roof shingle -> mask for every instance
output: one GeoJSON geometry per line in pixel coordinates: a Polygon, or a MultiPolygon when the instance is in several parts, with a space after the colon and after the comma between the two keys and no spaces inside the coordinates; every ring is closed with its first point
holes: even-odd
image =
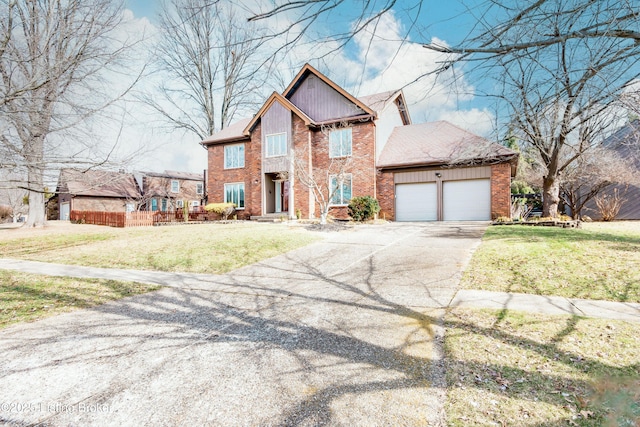
{"type": "Polygon", "coordinates": [[[485,163],[500,160],[508,160],[518,155],[516,152],[479,136],[464,130],[446,121],[433,122],[396,127],[393,131],[379,158],[378,166],[383,168],[415,166],[420,165],[451,165],[469,163],[485,163]]]}

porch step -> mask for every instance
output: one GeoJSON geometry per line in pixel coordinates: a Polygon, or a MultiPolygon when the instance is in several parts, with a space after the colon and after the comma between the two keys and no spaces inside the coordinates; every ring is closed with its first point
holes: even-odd
{"type": "Polygon", "coordinates": [[[268,214],[261,216],[250,216],[250,220],[254,221],[263,222],[280,222],[288,219],[288,214],[286,213],[270,213],[272,214],[268,214]]]}

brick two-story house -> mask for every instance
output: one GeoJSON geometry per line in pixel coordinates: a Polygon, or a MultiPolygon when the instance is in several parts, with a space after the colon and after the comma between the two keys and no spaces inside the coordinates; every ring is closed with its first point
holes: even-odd
{"type": "Polygon", "coordinates": [[[517,153],[472,134],[446,122],[412,124],[402,91],[394,91],[358,98],[353,96],[310,65],[305,65],[282,94],[273,92],[253,118],[239,121],[201,142],[208,151],[208,202],[231,202],[236,203],[239,217],[249,218],[272,214],[308,218],[319,217],[319,206],[303,177],[311,175],[327,181],[331,188],[337,189],[332,199],[331,215],[340,218],[348,216],[346,207],[351,197],[369,195],[378,198],[382,209],[380,215],[388,219],[404,221],[433,220],[486,220],[500,216],[510,216],[510,179],[515,173],[517,153]],[[334,172],[339,164],[340,173],[334,172]]]}

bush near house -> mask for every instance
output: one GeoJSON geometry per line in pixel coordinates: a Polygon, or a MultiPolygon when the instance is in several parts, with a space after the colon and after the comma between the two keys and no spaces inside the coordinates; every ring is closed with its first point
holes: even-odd
{"type": "Polygon", "coordinates": [[[213,212],[222,216],[223,220],[227,220],[229,216],[231,216],[235,211],[235,204],[231,203],[210,203],[205,206],[204,209],[209,212],[213,212]]]}
{"type": "Polygon", "coordinates": [[[380,210],[380,206],[377,200],[370,196],[360,196],[358,197],[353,197],[348,205],[348,209],[349,215],[353,220],[358,221],[365,221],[373,218],[380,210]]]}

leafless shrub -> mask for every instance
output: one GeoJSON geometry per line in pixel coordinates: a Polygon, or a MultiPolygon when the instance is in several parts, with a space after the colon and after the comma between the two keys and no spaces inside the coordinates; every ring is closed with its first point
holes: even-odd
{"type": "Polygon", "coordinates": [[[603,221],[613,221],[618,214],[622,206],[626,201],[624,194],[620,194],[617,188],[615,188],[612,194],[606,194],[600,195],[595,197],[594,200],[602,217],[603,221]]]}

